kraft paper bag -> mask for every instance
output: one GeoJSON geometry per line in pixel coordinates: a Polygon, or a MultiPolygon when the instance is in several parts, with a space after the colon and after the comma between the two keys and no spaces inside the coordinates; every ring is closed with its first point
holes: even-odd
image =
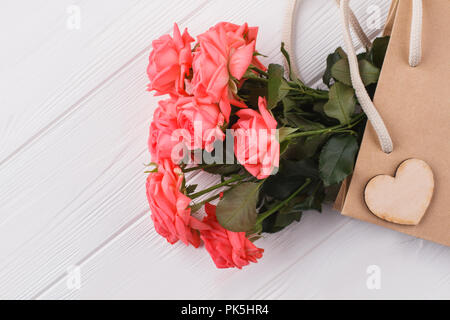
{"type": "Polygon", "coordinates": [[[438,243],[450,246],[450,19],[450,0],[423,0],[422,59],[418,67],[410,67],[408,63],[410,28],[412,12],[412,1],[408,0],[393,1],[385,31],[392,34],[374,98],[374,103],[386,124],[394,143],[394,151],[388,155],[382,151],[372,126],[368,122],[352,177],[343,183],[334,207],[345,215],[438,243]],[[399,164],[410,157],[425,160],[431,167],[434,173],[435,185],[433,197],[426,213],[418,225],[414,226],[401,225],[385,221],[372,214],[367,207],[364,200],[364,189],[369,180],[377,175],[384,174],[394,175],[399,164]]]}

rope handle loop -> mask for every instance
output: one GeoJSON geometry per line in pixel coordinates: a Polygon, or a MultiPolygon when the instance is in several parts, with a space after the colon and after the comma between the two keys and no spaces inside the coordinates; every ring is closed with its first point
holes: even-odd
{"type": "MultiPolygon", "coordinates": [[[[371,43],[349,6],[349,0],[335,0],[340,9],[341,23],[343,27],[343,35],[349,62],[351,81],[357,98],[363,110],[366,114],[374,129],[377,135],[382,151],[389,154],[393,151],[393,143],[388,131],[381,117],[369,96],[360,76],[358,62],[355,49],[353,45],[350,30],[350,25],[361,43],[367,48],[371,48],[371,43]]],[[[410,44],[409,51],[409,63],[411,67],[416,67],[420,63],[422,55],[421,41],[422,35],[422,14],[423,16],[422,0],[413,0],[413,10],[411,22],[410,44]]],[[[293,37],[294,18],[298,0],[294,0],[289,2],[287,13],[286,26],[283,36],[285,47],[291,57],[295,57],[292,44],[295,40],[293,37]]],[[[294,59],[291,64],[292,71],[296,76],[300,75],[294,59]]]]}

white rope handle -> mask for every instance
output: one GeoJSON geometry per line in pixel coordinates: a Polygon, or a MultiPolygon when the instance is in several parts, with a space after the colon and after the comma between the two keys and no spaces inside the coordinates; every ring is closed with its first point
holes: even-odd
{"type": "MultiPolygon", "coordinates": [[[[370,40],[363,30],[358,20],[351,9],[349,9],[349,13],[348,17],[353,30],[361,43],[364,47],[370,49],[372,45],[371,41],[370,40]]],[[[340,0],[335,0],[336,4],[340,7],[340,0]]]]}
{"type": "MultiPolygon", "coordinates": [[[[290,57],[295,57],[294,51],[295,49],[293,45],[291,45],[295,43],[294,34],[294,26],[296,15],[296,11],[298,4],[301,0],[289,0],[287,7],[284,28],[282,38],[285,45],[285,50],[289,53],[290,57]]],[[[350,8],[350,13],[349,18],[353,29],[360,42],[367,48],[371,48],[371,42],[363,30],[352,10],[350,8]]],[[[294,59],[291,63],[291,72],[295,75],[300,79],[300,72],[294,59]]],[[[340,0],[335,0],[337,5],[339,6],[340,0]]]]}
{"type": "Polygon", "coordinates": [[[422,17],[423,15],[422,0],[413,0],[413,10],[411,22],[410,42],[409,53],[409,63],[411,67],[416,67],[420,63],[422,55],[422,48],[421,44],[422,34],[422,17]]]}
{"type": "MultiPolygon", "coordinates": [[[[351,24],[354,31],[361,43],[367,48],[371,48],[371,43],[349,6],[349,0],[335,0],[340,7],[342,25],[345,44],[349,62],[351,81],[360,104],[372,125],[378,137],[382,151],[388,153],[393,152],[393,143],[388,131],[380,115],[376,109],[367,92],[360,76],[358,62],[355,49],[352,42],[349,24],[351,24]]],[[[409,61],[410,66],[415,67],[420,63],[421,57],[422,7],[422,0],[413,0],[413,12],[411,22],[409,61]]],[[[293,35],[294,18],[298,0],[294,0],[289,2],[285,30],[283,37],[285,43],[285,47],[291,57],[294,57],[294,52],[292,44],[294,42],[293,35]]],[[[299,74],[294,58],[291,62],[292,71],[298,78],[299,74]]]]}
{"type": "MultiPolygon", "coordinates": [[[[283,43],[285,44],[285,48],[291,57],[295,57],[295,49],[293,45],[295,43],[294,34],[294,24],[296,16],[296,11],[298,4],[301,0],[289,0],[287,6],[286,14],[283,33],[282,38],[283,43]]],[[[363,45],[364,47],[369,48],[371,47],[371,42],[363,30],[352,10],[350,8],[350,13],[349,17],[352,28],[359,40],[363,45]]],[[[291,66],[292,72],[297,78],[301,79],[299,70],[295,61],[296,60],[291,60],[291,66]]],[[[336,4],[339,6],[341,0],[335,0],[336,4]]]]}
{"type": "Polygon", "coordinates": [[[388,153],[393,152],[393,143],[388,131],[382,119],[370,98],[359,73],[359,67],[355,49],[352,42],[349,26],[349,13],[350,9],[348,4],[349,0],[341,0],[340,5],[342,23],[344,32],[343,35],[350,68],[351,81],[357,98],[363,110],[366,114],[374,129],[377,135],[383,152],[388,153]]]}

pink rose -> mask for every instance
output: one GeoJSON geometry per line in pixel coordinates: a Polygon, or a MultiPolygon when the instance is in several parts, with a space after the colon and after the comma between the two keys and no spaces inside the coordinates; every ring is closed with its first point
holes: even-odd
{"type": "MultiPolygon", "coordinates": [[[[150,130],[148,142],[149,149],[151,156],[153,162],[158,162],[162,159],[169,159],[173,157],[172,151],[179,141],[173,140],[172,135],[174,131],[178,129],[176,106],[177,99],[171,98],[165,100],[159,101],[159,107],[154,111],[153,119],[150,126],[150,130]]],[[[178,162],[183,157],[182,153],[178,158],[172,158],[173,162],[178,162]]]]}
{"type": "Polygon", "coordinates": [[[229,268],[236,267],[240,269],[252,262],[257,262],[257,259],[261,258],[264,250],[256,247],[245,235],[245,232],[234,232],[224,229],[218,222],[216,216],[216,206],[207,203],[205,205],[205,209],[207,216],[203,218],[202,222],[210,228],[203,228],[200,233],[206,249],[212,258],[218,268],[229,268]]]}
{"type": "Polygon", "coordinates": [[[246,106],[237,96],[237,83],[231,77],[239,81],[243,76],[251,63],[261,66],[258,60],[254,57],[257,28],[248,28],[247,24],[240,26],[230,23],[221,22],[204,33],[198,36],[198,41],[199,45],[195,52],[192,66],[193,70],[192,86],[194,95],[200,97],[209,97],[213,103],[219,103],[220,109],[228,123],[231,110],[230,103],[239,107],[246,108],[246,106]]]}
{"type": "Polygon", "coordinates": [[[148,200],[151,211],[151,217],[154,223],[154,227],[159,234],[166,238],[169,243],[173,244],[180,240],[187,245],[190,243],[195,247],[199,247],[200,241],[199,232],[195,229],[202,229],[203,223],[191,216],[191,210],[188,206],[192,200],[182,193],[180,189],[184,178],[180,168],[172,163],[169,159],[165,159],[158,165],[157,172],[150,173],[147,179],[146,190],[148,200]]]}
{"type": "Polygon", "coordinates": [[[200,148],[205,149],[209,152],[213,150],[213,144],[216,139],[223,141],[225,137],[222,127],[224,124],[224,117],[220,111],[218,105],[214,103],[210,103],[208,99],[202,99],[194,97],[180,97],[177,102],[177,118],[178,128],[183,130],[180,135],[184,138],[187,148],[191,150],[200,148]]]}
{"type": "Polygon", "coordinates": [[[164,35],[152,42],[153,49],[150,54],[147,72],[150,82],[148,87],[149,91],[155,90],[157,95],[168,94],[175,95],[180,94],[185,95],[184,84],[185,77],[189,75],[192,62],[191,42],[195,41],[188,33],[186,28],[182,36],[176,23],[174,25],[173,34],[173,38],[169,35],[164,35]]]}
{"type": "Polygon", "coordinates": [[[259,113],[252,109],[246,109],[240,110],[235,114],[240,118],[232,127],[235,131],[235,145],[234,147],[236,158],[246,169],[249,172],[258,179],[263,179],[273,173],[274,169],[279,166],[279,162],[280,148],[276,132],[277,122],[267,109],[267,104],[265,98],[259,97],[258,103],[259,109],[259,113]]]}

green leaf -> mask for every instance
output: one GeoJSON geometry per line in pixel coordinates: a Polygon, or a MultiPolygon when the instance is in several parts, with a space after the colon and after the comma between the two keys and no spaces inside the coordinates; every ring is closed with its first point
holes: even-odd
{"type": "Polygon", "coordinates": [[[301,131],[308,131],[319,130],[325,128],[321,123],[306,119],[306,118],[296,113],[290,113],[288,119],[290,123],[301,131]]]}
{"type": "Polygon", "coordinates": [[[280,128],[278,132],[279,132],[279,141],[281,142],[290,134],[300,129],[296,128],[288,127],[283,127],[281,128],[280,128]]]}
{"type": "Polygon", "coordinates": [[[327,116],[337,119],[342,124],[346,124],[350,122],[351,117],[355,111],[356,101],[354,92],[353,88],[350,87],[338,82],[337,82],[331,87],[329,95],[329,100],[324,106],[324,111],[327,116]]]}
{"type": "Polygon", "coordinates": [[[371,84],[377,83],[380,73],[380,69],[378,68],[368,61],[364,59],[363,59],[359,61],[359,68],[362,80],[365,86],[367,86],[371,84]]]}
{"type": "Polygon", "coordinates": [[[375,66],[381,69],[381,68],[383,64],[386,53],[390,38],[391,37],[388,36],[384,37],[376,38],[373,43],[372,47],[369,53],[369,57],[370,56],[372,61],[375,66]]]}
{"type": "Polygon", "coordinates": [[[280,200],[286,199],[302,185],[304,184],[307,178],[317,179],[319,178],[319,174],[316,163],[310,159],[304,159],[300,161],[293,161],[282,159],[280,161],[280,166],[278,174],[269,176],[265,181],[261,190],[265,194],[273,198],[280,200]]]}
{"type": "Polygon", "coordinates": [[[294,76],[291,66],[291,63],[289,53],[286,51],[284,42],[282,42],[281,45],[281,52],[285,58],[288,66],[289,68],[289,76],[290,80],[293,80],[295,78],[295,74],[294,76]]]}
{"type": "Polygon", "coordinates": [[[283,107],[284,118],[288,118],[288,115],[289,111],[294,110],[295,110],[296,104],[296,103],[294,100],[287,97],[286,97],[282,99],[283,107]]]}
{"type": "Polygon", "coordinates": [[[217,166],[207,167],[203,168],[203,170],[209,173],[213,174],[217,174],[223,176],[229,176],[238,172],[239,172],[242,167],[238,164],[222,164],[217,166]]]}
{"type": "Polygon", "coordinates": [[[246,236],[249,240],[253,242],[257,240],[262,237],[261,233],[263,230],[262,223],[256,223],[253,229],[249,231],[246,232],[246,236]]]}
{"type": "Polygon", "coordinates": [[[258,76],[254,77],[254,75],[242,84],[243,85],[239,88],[238,95],[239,97],[243,98],[248,106],[257,109],[258,105],[258,100],[259,96],[267,96],[267,83],[261,83],[262,78],[258,76]]]}
{"type": "Polygon", "coordinates": [[[260,53],[256,51],[253,53],[254,58],[255,57],[260,56],[267,57],[269,56],[260,53]]]}
{"type": "Polygon", "coordinates": [[[201,202],[196,204],[194,202],[194,204],[190,206],[191,212],[191,214],[196,212],[201,209],[204,205],[205,204],[201,202]]]}
{"type": "MultiPolygon", "coordinates": [[[[282,169],[287,175],[290,175],[295,178],[302,177],[310,178],[314,179],[319,177],[319,175],[316,164],[313,160],[309,159],[304,159],[306,160],[297,161],[283,160],[281,161],[282,169]]],[[[296,189],[301,186],[304,182],[302,182],[296,189]]]]}
{"type": "MultiPolygon", "coordinates": [[[[368,61],[364,59],[360,59],[358,62],[359,66],[360,75],[363,82],[365,86],[377,82],[379,77],[380,69],[378,68],[368,61]]],[[[349,86],[352,86],[349,65],[347,59],[341,59],[335,63],[331,69],[331,73],[333,78],[334,78],[338,81],[343,83],[349,86]]]]}
{"type": "Polygon", "coordinates": [[[280,155],[284,153],[286,151],[290,144],[290,141],[289,140],[285,140],[280,142],[280,155]]]}
{"type": "Polygon", "coordinates": [[[268,83],[268,109],[274,108],[278,103],[278,102],[286,96],[290,89],[289,85],[283,77],[284,73],[284,69],[281,65],[275,64],[269,64],[268,71],[269,76],[268,83]]]}
{"type": "Polygon", "coordinates": [[[260,183],[245,182],[230,189],[225,193],[223,198],[219,202],[216,209],[216,214],[218,222],[226,229],[235,232],[245,232],[253,230],[256,222],[257,216],[256,206],[258,198],[259,189],[261,185],[260,183]]]}
{"type": "Polygon", "coordinates": [[[260,76],[250,69],[247,69],[243,76],[242,77],[242,78],[247,79],[260,79],[260,76]]]}
{"type": "Polygon", "coordinates": [[[149,167],[148,170],[144,171],[144,173],[153,173],[158,172],[158,164],[154,162],[150,162],[149,164],[144,164],[144,166],[149,167]]]}
{"type": "Polygon", "coordinates": [[[347,58],[347,55],[344,50],[340,47],[339,47],[334,51],[337,52],[340,56],[342,58],[347,58]]]}
{"type": "Polygon", "coordinates": [[[324,112],[324,106],[326,102],[322,101],[318,101],[314,103],[313,107],[313,111],[314,111],[322,115],[326,114],[324,112]]]}
{"type": "Polygon", "coordinates": [[[340,59],[333,65],[330,71],[331,72],[331,76],[337,80],[349,86],[351,86],[351,80],[349,67],[348,60],[346,59],[340,59]]]}
{"type": "Polygon", "coordinates": [[[300,221],[303,212],[299,211],[283,212],[280,211],[277,215],[276,217],[274,226],[283,228],[295,221],[300,221]]]}
{"type": "MultiPolygon", "coordinates": [[[[238,173],[242,168],[242,166],[238,164],[234,154],[234,150],[229,150],[229,148],[225,148],[225,145],[222,145],[223,142],[217,140],[214,145],[214,149],[207,157],[216,159],[215,156],[217,151],[216,147],[223,148],[222,153],[222,159],[218,159],[220,163],[207,164],[202,166],[202,170],[212,174],[217,174],[223,176],[229,176],[233,174],[238,173]],[[228,163],[229,159],[233,159],[232,163],[228,163]]],[[[227,136],[227,139],[233,138],[231,136],[227,136]]],[[[204,151],[205,156],[206,151],[204,151]]],[[[219,158],[221,157],[218,155],[219,158]]]]}
{"type": "Polygon", "coordinates": [[[343,57],[341,55],[338,51],[338,49],[333,53],[328,55],[326,62],[326,69],[323,75],[322,79],[325,84],[329,87],[330,86],[330,82],[332,78],[331,71],[332,66],[343,57]]]}
{"type": "Polygon", "coordinates": [[[296,160],[298,161],[304,159],[313,157],[316,153],[318,149],[322,146],[329,136],[328,134],[319,134],[321,135],[316,135],[298,138],[292,141],[283,155],[283,158],[291,160],[296,160]]]}
{"type": "Polygon", "coordinates": [[[324,199],[325,194],[323,190],[323,189],[318,192],[305,198],[302,202],[295,205],[294,205],[292,209],[298,211],[315,210],[321,212],[322,207],[322,203],[324,199]]]}
{"type": "Polygon", "coordinates": [[[368,54],[367,52],[363,52],[358,54],[357,55],[357,59],[358,61],[366,59],[367,60],[370,62],[370,59],[368,59],[368,54]]]}
{"type": "Polygon", "coordinates": [[[319,159],[319,168],[320,176],[323,181],[325,186],[329,186],[343,181],[348,175],[352,173],[356,155],[358,151],[358,143],[356,138],[351,135],[339,135],[331,138],[322,149],[319,159]]]}
{"type": "Polygon", "coordinates": [[[300,221],[303,212],[293,211],[294,212],[284,213],[279,212],[270,216],[262,222],[262,231],[269,233],[274,233],[278,232],[282,230],[293,222],[296,221],[300,221]]]}
{"type": "Polygon", "coordinates": [[[187,194],[191,194],[191,193],[195,192],[196,188],[197,188],[198,184],[193,184],[186,186],[186,190],[185,188],[187,194]]]}
{"type": "Polygon", "coordinates": [[[335,184],[330,186],[329,186],[326,188],[324,188],[324,197],[323,202],[334,203],[336,199],[341,188],[341,185],[339,184],[335,184]]]}

